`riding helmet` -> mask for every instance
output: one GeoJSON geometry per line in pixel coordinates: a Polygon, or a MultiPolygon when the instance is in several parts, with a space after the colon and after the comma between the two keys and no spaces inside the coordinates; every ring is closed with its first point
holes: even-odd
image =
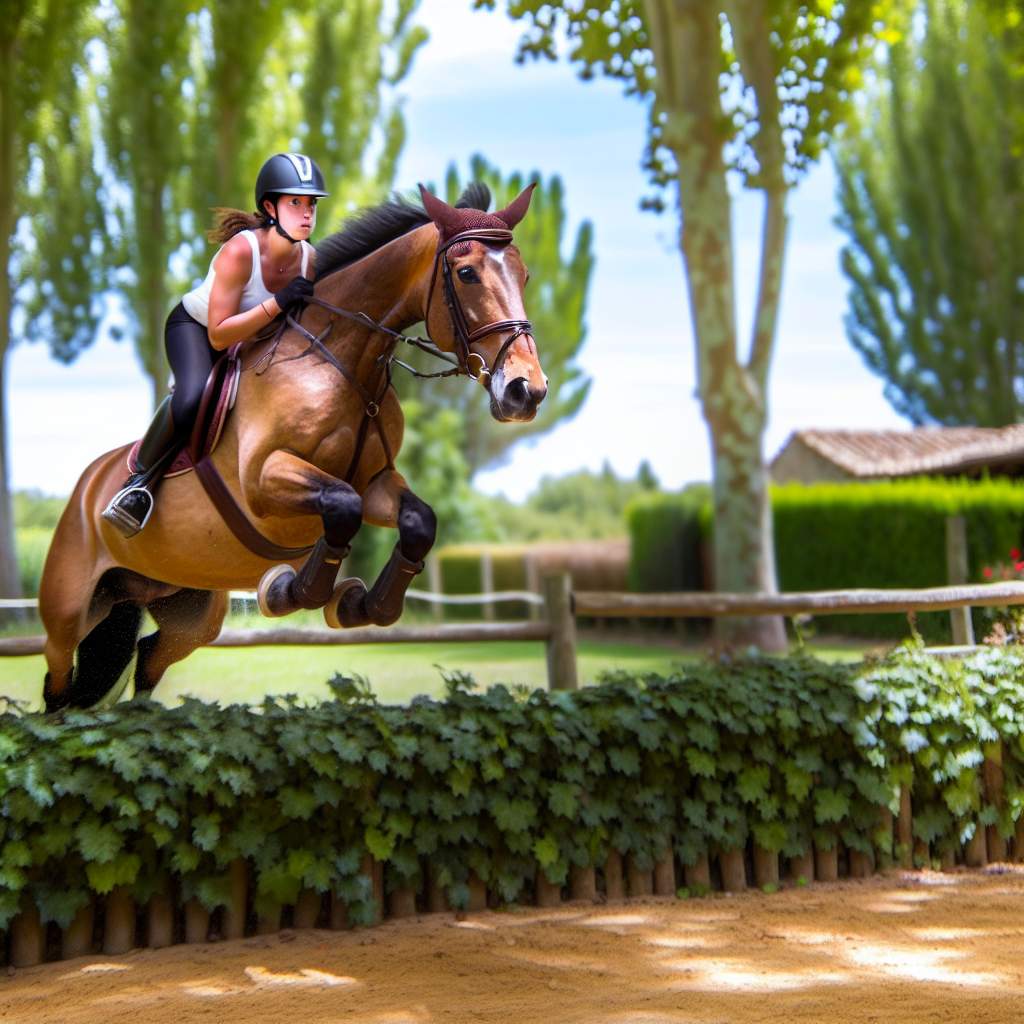
{"type": "Polygon", "coordinates": [[[297,153],[278,153],[268,159],[259,171],[255,188],[256,206],[257,210],[262,211],[262,201],[273,194],[304,195],[324,197],[330,194],[326,191],[323,174],[315,162],[310,157],[297,153]]]}

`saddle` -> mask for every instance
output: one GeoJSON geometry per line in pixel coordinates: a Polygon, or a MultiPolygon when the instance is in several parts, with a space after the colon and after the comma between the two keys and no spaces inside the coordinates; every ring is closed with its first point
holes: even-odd
{"type": "MultiPolygon", "coordinates": [[[[224,426],[236,400],[241,369],[240,344],[236,344],[229,349],[226,355],[215,363],[208,377],[188,445],[179,451],[161,478],[169,478],[185,474],[194,470],[197,463],[214,451],[222,435],[224,426]]],[[[127,458],[129,472],[134,473],[139,470],[137,458],[141,442],[140,438],[132,447],[127,458]]]]}

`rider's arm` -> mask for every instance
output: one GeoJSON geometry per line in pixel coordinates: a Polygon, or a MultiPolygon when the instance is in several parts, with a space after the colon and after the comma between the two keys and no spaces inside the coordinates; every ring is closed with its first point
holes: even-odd
{"type": "Polygon", "coordinates": [[[249,338],[281,312],[277,302],[271,298],[245,312],[239,312],[239,306],[244,288],[252,270],[252,250],[245,238],[237,235],[226,243],[214,261],[216,273],[210,293],[208,319],[208,334],[212,347],[218,350],[225,350],[235,343],[249,338]]]}

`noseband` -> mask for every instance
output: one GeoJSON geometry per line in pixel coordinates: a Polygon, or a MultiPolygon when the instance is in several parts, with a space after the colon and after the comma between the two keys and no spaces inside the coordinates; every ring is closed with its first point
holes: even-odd
{"type": "Polygon", "coordinates": [[[471,331],[455,287],[448,255],[450,249],[460,243],[474,241],[503,248],[512,243],[512,230],[496,228],[478,228],[460,232],[438,246],[432,271],[424,320],[429,338],[429,317],[439,265],[441,269],[445,302],[448,308],[460,371],[474,379],[480,380],[489,389],[492,376],[500,365],[509,347],[521,335],[534,333],[529,320],[505,320],[491,322],[471,331]],[[492,334],[506,331],[512,332],[501,347],[490,368],[482,355],[471,348],[474,343],[492,334]]]}

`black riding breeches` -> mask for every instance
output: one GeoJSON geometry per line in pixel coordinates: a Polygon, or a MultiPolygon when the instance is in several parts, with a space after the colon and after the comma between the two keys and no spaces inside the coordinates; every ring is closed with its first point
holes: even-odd
{"type": "Polygon", "coordinates": [[[165,348],[169,363],[174,375],[174,389],[171,406],[176,435],[180,438],[187,437],[192,428],[212,366],[224,353],[213,348],[209,341],[207,328],[192,317],[179,302],[168,316],[165,329],[165,348]]]}

